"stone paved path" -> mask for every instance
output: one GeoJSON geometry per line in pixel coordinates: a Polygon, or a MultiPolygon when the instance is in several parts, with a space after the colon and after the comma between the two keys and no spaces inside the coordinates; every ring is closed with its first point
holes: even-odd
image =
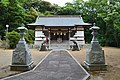
{"type": "Polygon", "coordinates": [[[86,80],[89,76],[89,75],[82,67],[82,66],[77,63],[69,53],[68,55],[68,52],[64,50],[57,50],[53,51],[42,61],[36,66],[36,68],[31,71],[27,72],[14,76],[3,79],[5,80],[86,80]]]}

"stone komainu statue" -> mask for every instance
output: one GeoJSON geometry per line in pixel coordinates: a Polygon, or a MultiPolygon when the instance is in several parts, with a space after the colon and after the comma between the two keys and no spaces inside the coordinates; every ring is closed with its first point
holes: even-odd
{"type": "Polygon", "coordinates": [[[76,41],[73,41],[74,45],[73,46],[72,51],[79,51],[79,48],[76,41]]]}
{"type": "Polygon", "coordinates": [[[43,51],[47,51],[46,45],[46,41],[44,41],[41,45],[40,49],[38,50],[43,51]]]}

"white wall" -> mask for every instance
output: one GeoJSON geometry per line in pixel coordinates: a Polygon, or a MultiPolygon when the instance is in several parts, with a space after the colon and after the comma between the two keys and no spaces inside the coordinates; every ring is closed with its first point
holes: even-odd
{"type": "Polygon", "coordinates": [[[34,45],[37,46],[42,45],[40,44],[44,41],[42,40],[45,40],[45,38],[41,38],[41,36],[45,36],[43,32],[42,31],[42,27],[36,27],[35,30],[35,40],[34,45]]]}
{"type": "Polygon", "coordinates": [[[77,31],[77,35],[79,35],[79,37],[77,39],[78,44],[80,45],[84,45],[85,44],[84,35],[84,31],[77,31]]]}
{"type": "Polygon", "coordinates": [[[42,29],[42,27],[36,27],[35,30],[35,37],[41,37],[39,36],[43,34],[42,29]]]}
{"type": "Polygon", "coordinates": [[[77,45],[84,45],[85,44],[84,33],[84,28],[79,26],[78,28],[77,26],[77,30],[74,36],[72,36],[74,37],[70,39],[75,40],[77,40],[75,41],[79,44],[77,45]]]}
{"type": "Polygon", "coordinates": [[[43,32],[41,31],[35,31],[35,37],[40,37],[40,35],[43,35],[43,32]]]}

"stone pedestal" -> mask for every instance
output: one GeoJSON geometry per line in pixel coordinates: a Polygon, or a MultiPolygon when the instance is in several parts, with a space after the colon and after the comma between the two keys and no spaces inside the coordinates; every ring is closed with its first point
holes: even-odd
{"type": "Polygon", "coordinates": [[[106,70],[107,68],[106,69],[107,64],[106,66],[105,62],[104,49],[103,51],[98,42],[91,42],[90,48],[87,50],[86,58],[84,62],[85,67],[89,70],[106,70]]]}
{"type": "Polygon", "coordinates": [[[106,69],[107,65],[106,66],[105,62],[104,50],[102,50],[102,48],[100,46],[98,41],[96,37],[97,33],[96,30],[100,28],[98,27],[93,26],[91,29],[94,31],[92,32],[93,38],[90,45],[89,49],[88,49],[86,54],[86,58],[84,62],[84,66],[89,70],[106,70],[107,68],[106,69]]]}
{"type": "Polygon", "coordinates": [[[12,65],[10,66],[11,68],[11,70],[19,71],[23,71],[30,70],[32,67],[33,61],[32,60],[31,53],[28,47],[28,45],[27,45],[25,40],[23,36],[24,36],[24,31],[25,27],[20,27],[17,29],[20,29],[20,33],[21,37],[15,49],[15,51],[13,51],[12,60],[12,65]]]}

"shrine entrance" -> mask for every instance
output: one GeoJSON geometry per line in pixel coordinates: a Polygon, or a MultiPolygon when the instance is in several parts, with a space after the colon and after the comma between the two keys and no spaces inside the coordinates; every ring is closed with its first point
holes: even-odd
{"type": "Polygon", "coordinates": [[[50,33],[51,37],[51,40],[56,41],[59,43],[60,43],[66,40],[69,40],[69,32],[67,31],[63,32],[65,31],[51,31],[51,35],[50,33]]]}
{"type": "Polygon", "coordinates": [[[52,49],[63,49],[61,48],[65,49],[69,49],[70,47],[70,36],[71,36],[70,32],[71,28],[67,27],[64,27],[61,28],[59,27],[60,28],[56,27],[52,28],[54,27],[50,27],[48,28],[49,32],[49,39],[50,37],[49,42],[49,47],[52,49]]]}
{"type": "Polygon", "coordinates": [[[66,40],[69,40],[69,36],[68,38],[69,34],[67,33],[51,33],[51,41],[55,41],[59,43],[61,43],[66,40]]]}

